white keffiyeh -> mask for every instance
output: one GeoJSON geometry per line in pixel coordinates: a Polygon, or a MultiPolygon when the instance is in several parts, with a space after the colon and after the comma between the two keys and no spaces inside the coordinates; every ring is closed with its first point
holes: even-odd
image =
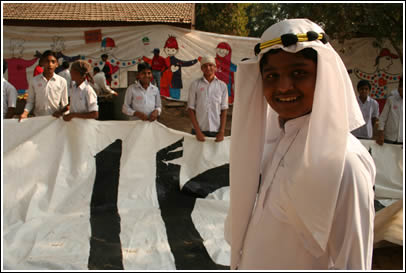
{"type": "MultiPolygon", "coordinates": [[[[226,237],[231,244],[231,269],[237,267],[249,221],[255,204],[265,141],[272,138],[272,133],[279,133],[278,114],[269,107],[263,95],[262,82],[259,63],[263,55],[271,49],[281,48],[288,52],[295,53],[305,48],[310,47],[317,51],[317,76],[312,110],[304,152],[301,156],[303,162],[298,169],[292,170],[291,180],[284,186],[296,221],[300,221],[311,235],[309,239],[313,254],[316,256],[325,251],[331,228],[342,175],[347,141],[347,133],[365,124],[347,70],[338,54],[329,43],[324,43],[320,40],[299,42],[285,48],[281,43],[262,49],[257,58],[248,60],[239,64],[236,77],[236,92],[234,105],[231,138],[230,167],[230,182],[231,188],[230,209],[225,229],[226,237]],[[308,191],[315,188],[322,194],[312,196],[313,202],[308,202],[308,191]]],[[[266,30],[260,39],[262,43],[278,38],[285,34],[305,34],[309,31],[324,33],[321,27],[306,19],[291,19],[277,23],[266,30]]]]}

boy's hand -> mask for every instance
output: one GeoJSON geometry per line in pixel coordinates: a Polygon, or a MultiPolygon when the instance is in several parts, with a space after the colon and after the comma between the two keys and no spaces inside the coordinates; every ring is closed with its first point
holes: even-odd
{"type": "Polygon", "coordinates": [[[51,115],[57,118],[59,118],[62,114],[62,112],[60,111],[56,111],[51,115]]]}
{"type": "Polygon", "coordinates": [[[27,118],[28,117],[28,113],[29,112],[25,111],[19,116],[19,122],[23,119],[27,118]]]}
{"type": "Polygon", "coordinates": [[[377,144],[382,145],[384,144],[384,132],[382,131],[378,131],[376,141],[377,144]]]}
{"type": "Polygon", "coordinates": [[[134,117],[135,116],[139,118],[144,121],[147,121],[148,120],[148,116],[145,114],[141,112],[138,112],[138,111],[134,113],[134,117]]]}
{"type": "Polygon", "coordinates": [[[149,121],[151,121],[151,122],[156,120],[158,117],[158,110],[155,110],[150,114],[149,121]]]}
{"type": "Polygon", "coordinates": [[[70,114],[64,115],[63,118],[64,121],[70,121],[74,116],[71,112],[70,114]]]}
{"type": "Polygon", "coordinates": [[[205,137],[203,133],[199,130],[200,131],[196,130],[196,139],[199,141],[203,142],[205,141],[205,137]]]}
{"type": "Polygon", "coordinates": [[[221,132],[221,131],[216,135],[216,139],[215,142],[220,142],[224,140],[224,132],[221,132]]]}

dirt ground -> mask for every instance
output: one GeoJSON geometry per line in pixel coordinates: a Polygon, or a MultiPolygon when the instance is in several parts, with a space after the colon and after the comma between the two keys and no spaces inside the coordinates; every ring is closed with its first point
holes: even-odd
{"type": "MultiPolygon", "coordinates": [[[[186,102],[182,102],[172,101],[162,98],[162,112],[158,121],[170,128],[181,131],[190,133],[192,127],[187,111],[187,106],[186,102]]],[[[226,125],[225,136],[230,136],[231,132],[232,105],[228,110],[227,120],[226,125]]]]}
{"type": "MultiPolygon", "coordinates": [[[[162,99],[162,112],[159,121],[166,126],[173,129],[190,133],[191,129],[191,125],[186,108],[186,103],[182,102],[176,102],[162,99]]],[[[403,251],[403,247],[393,244],[385,242],[381,247],[373,249],[373,259],[372,270],[402,270],[404,258],[403,251]]],[[[229,136],[231,132],[232,106],[228,112],[225,135],[229,136]]]]}

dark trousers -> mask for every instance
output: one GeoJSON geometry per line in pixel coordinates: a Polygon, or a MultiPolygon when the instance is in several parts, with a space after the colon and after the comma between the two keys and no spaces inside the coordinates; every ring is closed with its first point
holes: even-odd
{"type": "MultiPolygon", "coordinates": [[[[204,131],[202,131],[203,134],[208,137],[216,137],[218,133],[219,132],[204,131]]],[[[191,134],[194,135],[196,135],[196,133],[195,129],[192,128],[191,134]]]]}
{"type": "Polygon", "coordinates": [[[396,144],[401,145],[404,143],[395,141],[387,140],[385,138],[384,143],[392,144],[396,144]]]}

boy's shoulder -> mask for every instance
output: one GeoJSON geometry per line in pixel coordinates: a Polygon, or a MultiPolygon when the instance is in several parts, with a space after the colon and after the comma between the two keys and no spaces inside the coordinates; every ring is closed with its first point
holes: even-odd
{"type": "Polygon", "coordinates": [[[35,76],[30,80],[34,81],[37,81],[43,77],[43,74],[41,73],[35,76]]]}
{"type": "Polygon", "coordinates": [[[216,79],[220,85],[224,88],[227,88],[227,84],[223,81],[219,79],[216,77],[216,79]]]}
{"type": "Polygon", "coordinates": [[[134,82],[127,87],[127,90],[130,89],[138,88],[139,86],[138,82],[136,81],[134,82]]]}

